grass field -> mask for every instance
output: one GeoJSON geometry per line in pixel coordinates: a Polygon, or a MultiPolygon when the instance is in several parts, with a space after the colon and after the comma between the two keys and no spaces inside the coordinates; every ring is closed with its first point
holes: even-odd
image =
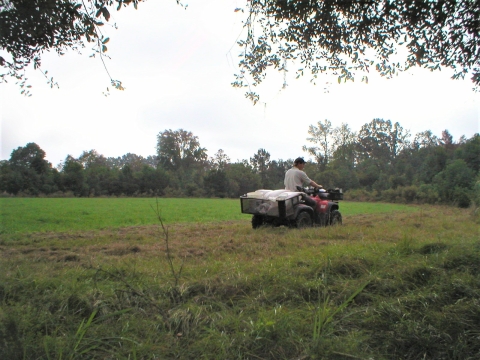
{"type": "Polygon", "coordinates": [[[414,207],[383,204],[341,203],[344,226],[305,229],[271,228],[251,229],[248,216],[239,214],[239,202],[234,200],[199,200],[161,199],[162,217],[168,220],[166,234],[155,220],[153,199],[57,199],[1,199],[3,227],[0,240],[0,359],[381,359],[479,359],[480,355],[480,262],[479,217],[472,210],[430,206],[414,207]],[[195,218],[172,215],[181,202],[199,215],[195,218]],[[82,211],[90,221],[80,221],[82,211]]]}
{"type": "MultiPolygon", "coordinates": [[[[157,224],[158,220],[156,215],[157,199],[147,198],[0,198],[0,234],[7,234],[52,231],[58,232],[111,229],[133,226],[157,224]]],[[[182,199],[158,198],[158,205],[162,219],[166,224],[181,223],[203,223],[215,221],[232,221],[250,219],[248,215],[240,214],[240,203],[238,199],[182,199]]],[[[417,211],[418,208],[404,205],[394,204],[348,203],[342,201],[341,209],[344,216],[365,213],[386,213],[398,211],[417,211]]]]}

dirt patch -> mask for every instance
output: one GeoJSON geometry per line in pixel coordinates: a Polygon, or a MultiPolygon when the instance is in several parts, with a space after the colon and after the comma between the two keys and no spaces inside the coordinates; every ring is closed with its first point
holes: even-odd
{"type": "Polygon", "coordinates": [[[117,245],[115,244],[109,247],[105,247],[102,251],[106,254],[109,255],[118,256],[122,256],[139,253],[142,249],[138,246],[133,246],[117,245]]]}
{"type": "Polygon", "coordinates": [[[65,255],[63,259],[66,262],[73,261],[75,262],[80,261],[80,257],[78,255],[74,254],[67,254],[69,255],[65,255]]]}

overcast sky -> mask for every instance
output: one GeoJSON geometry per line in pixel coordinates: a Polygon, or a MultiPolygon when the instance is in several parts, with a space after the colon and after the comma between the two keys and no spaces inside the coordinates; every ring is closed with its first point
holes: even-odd
{"type": "Polygon", "coordinates": [[[88,47],[82,56],[72,52],[62,57],[46,53],[41,65],[60,85],[60,89],[50,89],[41,73],[32,70],[27,74],[31,84],[33,96],[23,97],[15,83],[0,84],[1,144],[0,159],[9,159],[11,151],[30,142],[36,142],[46,153],[46,158],[55,166],[69,155],[77,157],[85,150],[94,150],[107,157],[116,157],[131,152],[145,157],[156,153],[157,134],[166,129],[191,131],[212,156],[221,148],[233,161],[251,158],[261,148],[267,149],[273,159],[287,159],[306,155],[301,148],[307,144],[308,126],[327,119],[336,127],[346,122],[354,132],[375,118],[398,122],[413,134],[430,129],[437,137],[447,128],[456,140],[464,134],[467,138],[480,131],[480,94],[472,92],[471,80],[455,81],[450,79],[451,71],[432,72],[416,69],[389,80],[370,74],[368,85],[358,79],[355,83],[339,84],[334,76],[324,76],[313,86],[307,77],[295,81],[295,65],[288,65],[287,87],[282,89],[283,75],[268,74],[267,83],[260,90],[261,102],[254,106],[244,96],[245,90],[231,88],[237,68],[239,49],[235,41],[241,34],[244,14],[234,11],[243,2],[231,0],[192,0],[185,11],[173,0],[140,2],[137,12],[132,7],[113,13],[110,23],[117,23],[119,30],[105,27],[105,32],[111,39],[107,45],[112,59],[106,62],[110,74],[124,83],[125,91],[110,90],[110,97],[102,95],[110,83],[100,59],[90,59],[88,47]]]}

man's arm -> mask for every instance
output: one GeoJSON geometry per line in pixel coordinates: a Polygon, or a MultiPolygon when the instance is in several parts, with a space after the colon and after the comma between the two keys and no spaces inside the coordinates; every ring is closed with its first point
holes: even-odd
{"type": "Polygon", "coordinates": [[[314,187],[317,188],[323,188],[323,186],[318,184],[312,180],[311,180],[309,184],[309,185],[314,187]]]}

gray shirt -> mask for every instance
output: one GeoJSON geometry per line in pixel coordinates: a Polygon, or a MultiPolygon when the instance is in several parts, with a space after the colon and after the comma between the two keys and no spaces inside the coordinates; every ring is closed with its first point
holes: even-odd
{"type": "Polygon", "coordinates": [[[307,176],[305,172],[297,168],[293,167],[286,172],[284,181],[285,189],[291,191],[298,191],[296,187],[299,186],[303,187],[305,185],[309,185],[311,181],[311,179],[307,176]]]}

